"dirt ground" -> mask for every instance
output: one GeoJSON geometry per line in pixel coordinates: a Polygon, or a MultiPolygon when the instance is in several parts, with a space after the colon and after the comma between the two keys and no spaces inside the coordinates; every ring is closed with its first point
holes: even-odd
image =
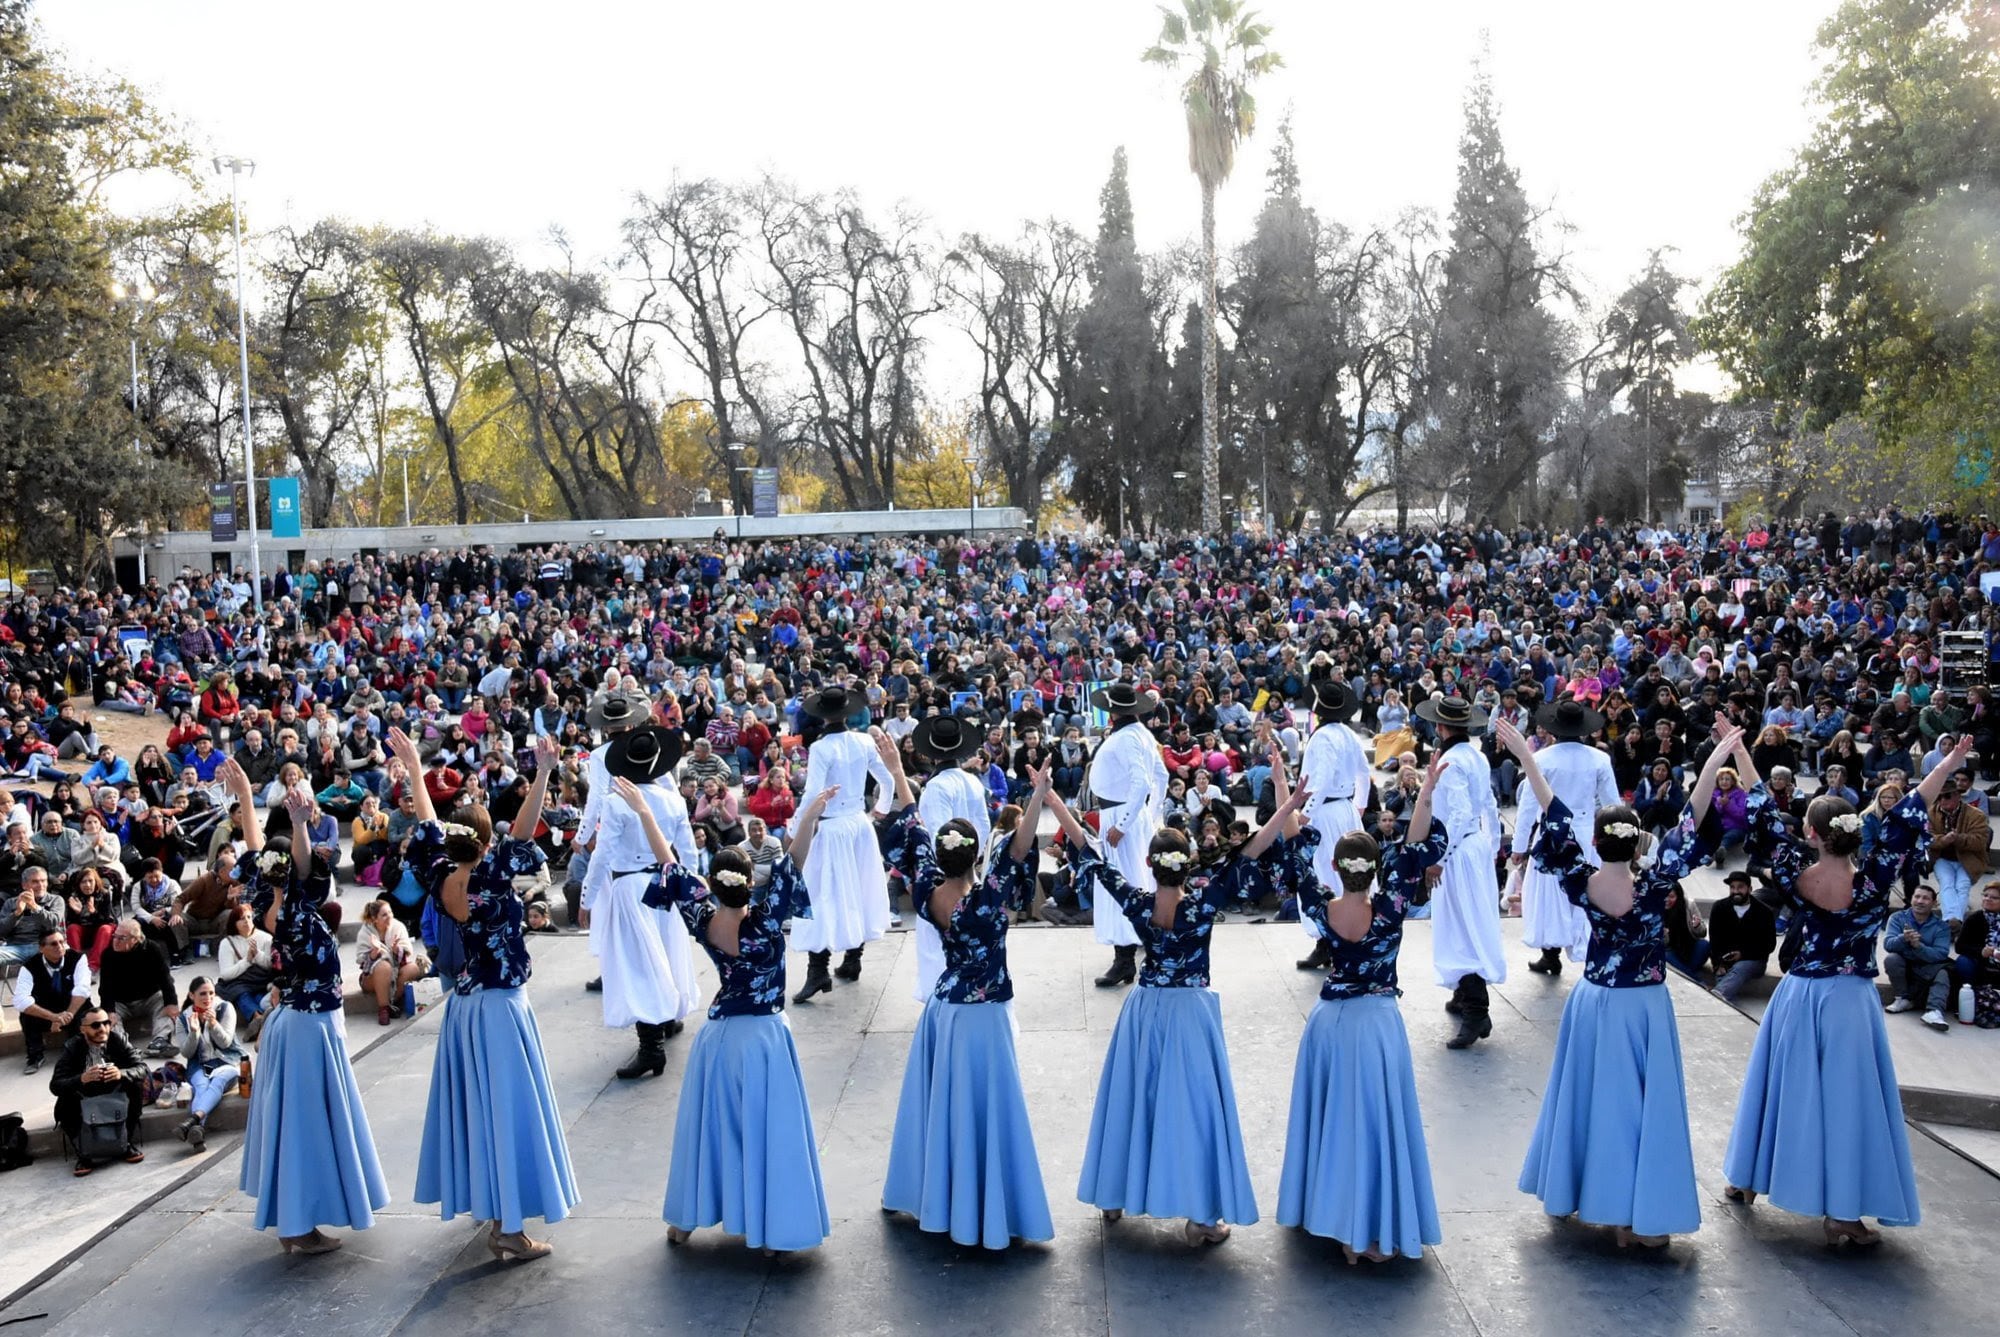
{"type": "MultiPolygon", "coordinates": [[[[158,711],[143,717],[114,711],[92,710],[86,713],[100,742],[110,744],[120,757],[135,762],[141,750],[148,743],[163,745],[168,729],[167,717],[158,711]]],[[[9,788],[31,787],[46,795],[53,791],[53,782],[44,780],[28,787],[25,781],[8,781],[9,788]]],[[[80,774],[88,763],[79,757],[59,764],[70,774],[80,774]]]]}

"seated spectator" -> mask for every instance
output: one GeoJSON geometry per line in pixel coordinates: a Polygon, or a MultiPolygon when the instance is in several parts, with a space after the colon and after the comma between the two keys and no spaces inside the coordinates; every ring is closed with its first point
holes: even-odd
{"type": "Polygon", "coordinates": [[[1711,811],[1719,829],[1718,860],[1730,849],[1743,845],[1748,833],[1747,801],[1749,793],[1741,787],[1736,771],[1732,767],[1724,766],[1717,771],[1715,787],[1711,802],[1711,811]]]}
{"type": "Polygon", "coordinates": [[[1981,891],[1980,909],[1970,913],[1959,929],[1954,945],[1953,976],[1960,984],[1972,984],[1978,989],[2000,986],[2000,879],[1987,884],[1981,891]]]}
{"type": "Polygon", "coordinates": [[[350,824],[352,864],[357,878],[367,885],[379,885],[379,876],[371,876],[371,869],[378,873],[380,866],[389,853],[389,818],[381,809],[380,802],[374,794],[364,796],[350,824]]]}
{"type": "Polygon", "coordinates": [[[191,983],[173,1031],[174,1053],[185,1070],[190,1091],[188,1116],[175,1131],[197,1153],[205,1148],[206,1120],[227,1094],[237,1087],[245,1054],[236,1034],[236,1010],[217,994],[215,983],[198,975],[191,983]]]}
{"type": "Polygon", "coordinates": [[[47,1036],[53,1031],[68,1033],[90,1000],[92,976],[83,954],[67,946],[61,927],[50,927],[42,933],[36,954],[24,961],[16,978],[13,1002],[24,1036],[26,1059],[25,1073],[32,1076],[44,1063],[47,1036]]]}
{"type": "Polygon", "coordinates": [[[357,782],[347,769],[336,767],[332,783],[318,791],[315,798],[320,808],[338,821],[352,821],[360,811],[364,800],[375,797],[375,793],[357,782]]]}
{"type": "MultiPolygon", "coordinates": [[[[73,1145],[81,1145],[85,1098],[120,1093],[126,1100],[125,1146],[122,1158],[128,1165],[144,1161],[144,1154],[137,1144],[140,1117],[143,1111],[147,1067],[122,1035],[113,1029],[110,1015],[103,1008],[90,1007],[80,1013],[78,1032],[66,1041],[49,1084],[56,1098],[55,1121],[73,1145]]],[[[80,1155],[71,1170],[75,1177],[87,1176],[96,1168],[96,1161],[80,1155]]]]}
{"type": "Polygon", "coordinates": [[[753,866],[753,887],[760,888],[767,886],[775,863],[784,850],[783,843],[771,834],[765,822],[756,816],[750,816],[744,820],[745,835],[744,852],[751,858],[753,866]]]}
{"type": "Polygon", "coordinates": [[[41,815],[39,829],[30,842],[35,854],[52,879],[62,883],[83,860],[84,850],[81,835],[66,825],[62,812],[50,805],[41,815]]]}
{"type": "Polygon", "coordinates": [[[119,756],[109,744],[103,744],[96,751],[95,759],[82,773],[80,783],[93,790],[107,785],[116,788],[133,780],[133,772],[129,763],[119,756]]]}
{"type": "Polygon", "coordinates": [[[712,848],[721,849],[737,844],[743,839],[744,832],[737,801],[723,778],[711,778],[704,781],[692,817],[694,824],[709,829],[712,848]]]}
{"type": "Polygon", "coordinates": [[[430,973],[431,963],[422,946],[395,917],[387,900],[378,899],[370,901],[364,908],[357,944],[357,966],[361,987],[373,994],[378,1004],[378,1023],[385,1026],[404,1012],[401,1003],[403,988],[430,973]]]}
{"type": "Polygon", "coordinates": [[[191,936],[177,905],[184,892],[180,884],[168,876],[157,859],[147,859],[140,866],[133,890],[137,916],[149,941],[168,953],[171,965],[182,965],[191,936]]]}
{"type": "Polygon", "coordinates": [[[72,872],[67,883],[65,896],[68,909],[65,919],[67,938],[73,948],[84,953],[94,972],[98,968],[103,954],[109,947],[117,915],[116,897],[106,888],[102,875],[94,868],[78,868],[72,872]]]}
{"type": "Polygon", "coordinates": [[[0,901],[0,966],[24,964],[39,953],[42,937],[51,932],[64,939],[65,912],[61,899],[50,890],[47,870],[35,863],[22,868],[17,888],[0,901]]]}
{"type": "Polygon", "coordinates": [[[1859,793],[1851,786],[1845,766],[1837,764],[1827,765],[1822,774],[1820,792],[1824,796],[1841,798],[1857,809],[1863,806],[1859,793]]]}
{"type": "MultiPolygon", "coordinates": [[[[341,857],[339,824],[331,814],[323,811],[315,798],[312,803],[310,821],[303,837],[312,852],[315,873],[323,872],[331,878],[337,874],[341,857]]],[[[296,843],[300,838],[300,833],[295,832],[292,837],[296,843]]]]}
{"type": "Polygon", "coordinates": [[[240,885],[235,881],[234,872],[237,857],[233,846],[224,846],[203,873],[187,882],[175,904],[190,941],[214,951],[213,945],[228,929],[229,910],[240,896],[240,885]]]}
{"type": "Polygon", "coordinates": [[[47,741],[55,750],[58,760],[100,756],[104,749],[88,721],[79,719],[75,703],[65,700],[58,708],[56,718],[48,723],[46,730],[47,741]]]}
{"type": "Polygon", "coordinates": [[[1687,803],[1686,791],[1679,781],[1670,762],[1663,758],[1657,758],[1651,764],[1648,773],[1641,781],[1635,796],[1634,804],[1644,829],[1656,833],[1667,831],[1677,826],[1687,803]]]}
{"type": "Polygon", "coordinates": [[[1748,871],[1736,870],[1725,875],[1729,896],[1711,906],[1708,921],[1711,964],[1715,974],[1714,992],[1726,1001],[1734,1002],[1749,982],[1764,975],[1777,944],[1775,918],[1771,910],[1752,895],[1752,878],[1748,871]]]}
{"type": "Polygon", "coordinates": [[[178,879],[184,870],[186,862],[181,833],[174,818],[163,810],[146,805],[134,827],[121,855],[124,870],[129,880],[138,876],[143,865],[148,862],[158,862],[170,879],[178,879]]]}
{"type": "Polygon", "coordinates": [[[1951,976],[1948,966],[1953,942],[1946,922],[1937,911],[1937,892],[1928,885],[1919,885],[1910,894],[1908,907],[1891,914],[1882,941],[1884,972],[1891,986],[1892,1000],[1885,1010],[1894,1014],[1921,1008],[1923,1023],[1940,1032],[1949,1029],[1943,1013],[1948,1001],[1951,976]]]}
{"type": "Polygon", "coordinates": [[[145,1044],[148,1056],[161,1057],[170,1052],[173,1021],[179,1010],[178,995],[164,950],[147,939],[140,919],[126,918],[117,923],[108,952],[97,970],[99,1002],[115,1016],[121,1029],[136,1045],[145,1044]]]}
{"type": "Polygon", "coordinates": [[[796,811],[797,803],[791,791],[789,768],[782,761],[772,767],[748,794],[746,803],[750,813],[762,821],[771,832],[776,833],[784,831],[796,811]]]}
{"type": "Polygon", "coordinates": [[[698,794],[710,779],[719,780],[726,786],[730,778],[727,764],[715,754],[706,736],[697,736],[693,741],[690,754],[680,765],[678,777],[682,782],[695,780],[698,794]]]}
{"type": "Polygon", "coordinates": [[[1963,922],[1969,912],[1971,889],[1986,872],[1991,833],[1988,818],[1964,799],[1972,777],[1963,771],[1948,780],[1930,812],[1931,848],[1940,914],[1954,928],[1963,922]]]}
{"type": "Polygon", "coordinates": [[[55,750],[36,730],[29,718],[16,718],[11,723],[4,747],[4,759],[8,773],[13,777],[34,781],[46,778],[61,780],[68,777],[56,763],[55,750]]]}
{"type": "Polygon", "coordinates": [[[1073,725],[1066,728],[1055,750],[1055,768],[1052,778],[1053,789],[1067,801],[1076,799],[1081,791],[1089,755],[1079,728],[1073,725]]]}
{"type": "Polygon", "coordinates": [[[1703,967],[1708,960],[1712,949],[1705,937],[1706,926],[1695,908],[1676,887],[1667,896],[1665,918],[1667,933],[1667,963],[1690,978],[1699,981],[1703,967]]]}
{"type": "Polygon", "coordinates": [[[197,713],[200,721],[214,737],[226,741],[234,736],[241,713],[241,705],[236,685],[231,674],[225,671],[213,677],[198,698],[197,713]]]}
{"type": "MultiPolygon", "coordinates": [[[[217,945],[218,986],[243,1020],[250,1021],[259,1018],[269,1005],[271,988],[277,974],[271,935],[256,925],[251,906],[239,900],[228,912],[228,929],[217,945]]],[[[253,1030],[246,1038],[255,1038],[253,1030]]]]}

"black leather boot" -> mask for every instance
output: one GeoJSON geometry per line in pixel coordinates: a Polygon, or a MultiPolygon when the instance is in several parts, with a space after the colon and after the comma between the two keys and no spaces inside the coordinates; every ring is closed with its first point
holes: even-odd
{"type": "Polygon", "coordinates": [[[831,991],[832,983],[829,971],[830,951],[809,952],[806,981],[793,999],[793,1003],[804,1003],[818,993],[831,991]]]}
{"type": "Polygon", "coordinates": [[[1489,1037],[1492,1032],[1487,985],[1483,978],[1476,975],[1467,975],[1462,982],[1463,990],[1460,1001],[1459,1026],[1458,1033],[1447,1042],[1447,1048],[1457,1050],[1467,1049],[1478,1040],[1489,1037]]]}
{"type": "Polygon", "coordinates": [[[1465,983],[1462,978],[1458,985],[1454,987],[1453,993],[1445,1005],[1445,1010],[1449,1015],[1458,1016],[1462,1014],[1463,1008],[1463,998],[1465,990],[1465,983]]]}
{"type": "Polygon", "coordinates": [[[666,1065],[665,1041],[665,1026],[641,1021],[637,1023],[638,1047],[632,1059],[625,1065],[616,1070],[616,1076],[622,1079],[634,1079],[647,1074],[657,1076],[662,1074],[666,1065]]]}
{"type": "Polygon", "coordinates": [[[1307,958],[1295,962],[1297,969],[1303,971],[1324,970],[1332,963],[1332,954],[1329,942],[1323,937],[1316,940],[1307,958]]]}
{"type": "Polygon", "coordinates": [[[587,992],[597,993],[601,993],[603,988],[602,976],[594,978],[586,983],[584,987],[587,992]]]}
{"type": "Polygon", "coordinates": [[[1563,951],[1559,948],[1543,948],[1538,959],[1530,962],[1528,967],[1531,972],[1560,976],[1563,968],[1563,951]]]}
{"type": "Polygon", "coordinates": [[[841,964],[832,972],[835,978],[850,982],[858,980],[862,972],[863,948],[856,948],[845,951],[841,964]]]}
{"type": "Polygon", "coordinates": [[[1136,979],[1136,945],[1114,947],[1114,961],[1109,971],[1095,980],[1096,987],[1109,988],[1130,984],[1136,979]]]}

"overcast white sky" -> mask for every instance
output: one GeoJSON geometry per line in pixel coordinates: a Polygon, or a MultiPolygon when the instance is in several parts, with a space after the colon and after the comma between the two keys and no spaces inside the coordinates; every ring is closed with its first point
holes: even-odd
{"type": "MultiPolygon", "coordinates": [[[[1157,32],[1157,9],[1142,0],[732,0],[727,2],[344,0],[339,4],[233,0],[41,0],[44,32],[76,62],[128,75],[192,124],[208,146],[258,160],[245,197],[253,226],[332,215],[534,241],[559,224],[587,255],[608,249],[631,195],[680,173],[741,178],[769,168],[814,187],[855,186],[875,206],[906,198],[947,230],[1009,231],[1024,217],[1062,216],[1088,231],[1114,146],[1129,147],[1141,245],[1164,245],[1196,231],[1199,205],[1168,77],[1136,60],[1157,32]]],[[[1531,196],[1556,203],[1586,283],[1613,292],[1655,245],[1677,246],[1682,269],[1704,279],[1735,254],[1734,218],[1807,130],[1812,33],[1837,0],[1686,0],[1670,6],[1595,0],[1429,0],[1395,5],[1344,0],[1266,0],[1260,7],[1288,64],[1258,94],[1266,119],[1219,206],[1225,245],[1242,238],[1261,194],[1271,126],[1291,107],[1307,195],[1325,213],[1354,225],[1386,220],[1410,203],[1449,207],[1464,86],[1481,27],[1489,28],[1506,144],[1531,196]]]]}

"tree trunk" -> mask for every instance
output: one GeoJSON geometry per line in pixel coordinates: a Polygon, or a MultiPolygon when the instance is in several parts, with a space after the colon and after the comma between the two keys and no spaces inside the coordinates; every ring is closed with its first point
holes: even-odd
{"type": "Polygon", "coordinates": [[[1202,529],[1211,536],[1221,532],[1218,425],[1217,288],[1217,261],[1215,231],[1215,183],[1202,180],[1202,226],[1204,261],[1202,300],[1201,368],[1202,380],[1202,529]]]}

